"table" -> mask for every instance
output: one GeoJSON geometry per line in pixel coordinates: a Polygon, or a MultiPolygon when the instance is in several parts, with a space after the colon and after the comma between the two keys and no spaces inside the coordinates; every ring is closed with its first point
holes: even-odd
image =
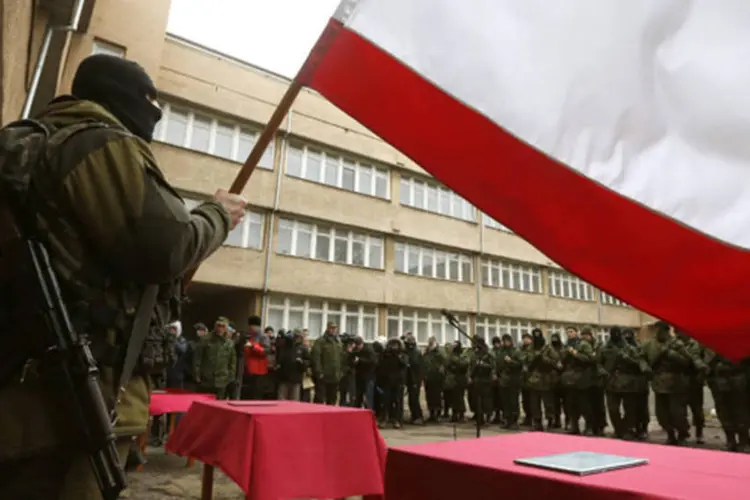
{"type": "MultiPolygon", "coordinates": [[[[165,414],[169,414],[168,423],[168,439],[171,439],[175,429],[176,418],[176,414],[181,413],[186,413],[195,401],[215,400],[216,396],[212,394],[191,393],[187,391],[169,389],[164,392],[152,392],[149,407],[149,414],[152,416],[159,416],[165,414]]],[[[149,426],[144,434],[139,437],[139,446],[142,454],[146,457],[146,448],[151,429],[149,420],[149,426]]],[[[190,467],[193,465],[193,459],[188,459],[187,466],[190,467]]],[[[142,470],[142,466],[138,466],[138,470],[142,470]]]]}
{"type": "Polygon", "coordinates": [[[386,447],[377,427],[374,415],[367,410],[285,401],[197,401],[183,418],[167,445],[168,450],[178,455],[196,458],[204,463],[203,499],[211,499],[214,466],[218,467],[240,486],[247,496],[255,500],[273,500],[299,498],[335,498],[359,495],[382,497],[386,447]]]}
{"type": "Polygon", "coordinates": [[[750,498],[750,456],[742,454],[619,441],[605,438],[589,438],[535,432],[461,441],[446,442],[394,448],[388,452],[385,482],[385,495],[388,500],[494,499],[502,497],[515,499],[595,500],[665,500],[670,499],[693,500],[737,500],[750,498]],[[514,464],[513,459],[576,451],[589,451],[649,459],[649,465],[581,477],[564,473],[543,470],[514,464]]]}

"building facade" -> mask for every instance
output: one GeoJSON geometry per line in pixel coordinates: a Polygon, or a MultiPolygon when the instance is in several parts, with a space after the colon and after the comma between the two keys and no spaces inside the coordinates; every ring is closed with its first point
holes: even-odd
{"type": "MultiPolygon", "coordinates": [[[[434,335],[443,343],[458,337],[439,312],[446,308],[458,316],[467,331],[488,338],[510,332],[516,339],[538,325],[547,332],[561,332],[566,325],[595,325],[603,335],[609,325],[641,326],[653,319],[566,272],[528,243],[434,179],[414,163],[311,90],[303,89],[243,192],[251,204],[245,221],[231,233],[225,245],[201,267],[189,289],[184,321],[210,322],[218,315],[226,315],[243,328],[248,314],[263,314],[265,323],[278,328],[308,328],[313,338],[332,320],[344,331],[368,338],[414,332],[421,344],[434,335]]],[[[0,0],[3,51],[0,118],[3,124],[19,117],[25,109],[37,112],[53,95],[67,92],[77,64],[91,53],[109,53],[137,61],[152,75],[160,91],[164,114],[152,146],[165,174],[191,206],[230,185],[290,82],[286,79],[166,33],[170,0],[67,0],[31,2],[0,0]]]]}

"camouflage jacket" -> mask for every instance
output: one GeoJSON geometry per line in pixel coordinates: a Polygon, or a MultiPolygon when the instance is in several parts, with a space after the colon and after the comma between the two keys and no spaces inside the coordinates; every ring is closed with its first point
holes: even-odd
{"type": "Polygon", "coordinates": [[[740,364],[736,364],[708,349],[704,349],[703,354],[703,361],[709,370],[708,380],[708,384],[712,391],[717,392],[740,392],[744,398],[747,388],[747,381],[748,377],[746,368],[740,364]]]}
{"type": "Polygon", "coordinates": [[[602,348],[601,356],[603,369],[607,373],[606,390],[617,393],[642,393],[647,382],[644,370],[645,360],[639,348],[623,341],[620,345],[611,341],[602,348]]]}
{"type": "Polygon", "coordinates": [[[520,351],[514,347],[507,348],[503,347],[495,351],[495,368],[498,378],[498,385],[501,387],[520,387],[521,381],[521,377],[523,366],[520,351]]]}
{"type": "Polygon", "coordinates": [[[579,341],[565,349],[562,359],[563,368],[561,378],[561,384],[563,387],[579,389],[587,389],[591,387],[596,383],[598,358],[597,354],[593,346],[585,340],[581,339],[579,341]]]}
{"type": "MultiPolygon", "coordinates": [[[[144,288],[152,284],[161,285],[152,319],[152,331],[159,331],[178,315],[181,296],[181,277],[216,250],[226,238],[230,224],[229,214],[218,204],[209,201],[188,213],[181,198],[165,179],[147,143],[129,133],[119,121],[102,107],[92,102],[63,96],[53,102],[36,118],[57,131],[89,122],[93,125],[69,136],[63,143],[48,142],[48,160],[37,166],[30,194],[37,202],[37,224],[47,248],[74,326],[90,335],[92,350],[100,365],[102,386],[106,398],[114,400],[116,366],[144,288]]],[[[44,395],[34,377],[27,377],[24,385],[0,388],[0,407],[16,409],[0,417],[0,457],[29,454],[56,444],[70,434],[51,401],[44,395]],[[20,436],[35,436],[31,440],[20,436]]],[[[148,421],[149,386],[146,377],[136,375],[128,385],[117,409],[119,417],[115,431],[119,435],[135,435],[144,431],[148,421]]]]}
{"type": "Polygon", "coordinates": [[[446,372],[445,387],[446,389],[465,388],[468,382],[468,374],[470,358],[465,350],[458,353],[454,350],[446,361],[446,372]]]}
{"type": "Polygon", "coordinates": [[[532,348],[525,352],[523,357],[524,369],[527,373],[527,388],[531,390],[540,391],[552,390],[558,382],[558,369],[560,362],[560,356],[557,350],[548,344],[539,349],[532,348]]]}
{"type": "Polygon", "coordinates": [[[332,336],[326,334],[315,340],[311,352],[311,361],[314,379],[327,383],[337,383],[341,380],[343,373],[344,350],[339,340],[332,336]]]}
{"type": "Polygon", "coordinates": [[[493,381],[495,374],[495,356],[488,350],[483,351],[475,351],[470,361],[469,372],[474,383],[489,383],[493,381]]]}
{"type": "Polygon", "coordinates": [[[662,394],[679,393],[687,391],[689,384],[689,377],[688,372],[693,364],[693,358],[682,341],[676,338],[671,338],[665,342],[657,339],[652,339],[645,343],[643,349],[647,360],[652,370],[652,376],[651,385],[654,392],[662,394]]]}
{"type": "Polygon", "coordinates": [[[194,363],[193,370],[195,375],[200,378],[200,385],[209,388],[224,388],[236,378],[236,354],[234,342],[215,333],[205,336],[198,344],[194,356],[194,363]]]}
{"type": "Polygon", "coordinates": [[[426,350],[423,356],[423,362],[425,378],[425,382],[432,383],[442,383],[445,379],[445,370],[446,356],[442,348],[436,346],[435,348],[429,349],[426,350]]]}

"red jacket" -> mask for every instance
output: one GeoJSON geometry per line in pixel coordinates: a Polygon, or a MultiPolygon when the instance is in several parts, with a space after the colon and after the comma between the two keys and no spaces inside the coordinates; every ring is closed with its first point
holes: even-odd
{"type": "Polygon", "coordinates": [[[264,375],[268,373],[268,357],[262,345],[258,341],[249,340],[247,344],[244,347],[244,355],[246,368],[245,373],[252,375],[264,375]]]}

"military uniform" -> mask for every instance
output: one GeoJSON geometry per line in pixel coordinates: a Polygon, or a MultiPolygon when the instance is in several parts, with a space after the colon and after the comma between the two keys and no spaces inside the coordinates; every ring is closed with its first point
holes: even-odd
{"type": "Polygon", "coordinates": [[[408,366],[408,357],[404,352],[401,340],[392,338],[388,342],[381,359],[381,365],[383,370],[384,382],[384,399],[385,415],[388,421],[396,428],[400,428],[403,422],[403,414],[404,386],[406,382],[406,373],[408,366]]]}
{"type": "Polygon", "coordinates": [[[497,351],[495,355],[495,367],[497,375],[497,384],[500,392],[500,396],[503,406],[503,414],[506,428],[517,428],[519,417],[519,395],[520,391],[523,366],[520,351],[511,345],[509,346],[504,346],[497,351]]]}
{"type": "MultiPolygon", "coordinates": [[[[131,61],[95,56],[83,62],[73,83],[77,96],[88,97],[83,84],[84,77],[92,80],[87,90],[105,95],[111,87],[122,88],[123,107],[109,106],[110,111],[91,101],[65,97],[54,100],[37,119],[54,129],[64,131],[86,123],[91,125],[56,145],[50,160],[38,165],[32,181],[32,193],[39,204],[37,221],[73,325],[88,335],[101,372],[101,387],[106,399],[113,403],[124,340],[130,335],[136,309],[147,284],[161,284],[151,321],[151,331],[161,332],[167,322],[178,319],[182,276],[216,250],[227,236],[232,219],[218,203],[208,202],[190,212],[162,174],[148,144],[159,115],[150,116],[156,109],[145,97],[157,93],[146,73],[131,61]]],[[[68,415],[60,413],[58,401],[35,372],[29,371],[21,383],[20,375],[0,388],[0,498],[52,498],[84,500],[101,498],[85,450],[80,449],[68,415]]],[[[114,433],[122,439],[118,447],[123,464],[135,436],[146,431],[150,389],[147,375],[156,368],[144,357],[115,407],[119,416],[114,433]]],[[[23,325],[4,325],[12,331],[23,332],[23,325]]]]}
{"type": "Polygon", "coordinates": [[[693,339],[686,337],[680,339],[685,343],[687,351],[693,357],[693,364],[688,369],[689,383],[687,397],[688,407],[692,415],[692,422],[695,429],[696,442],[699,444],[704,444],[703,431],[705,426],[704,403],[704,388],[706,376],[708,369],[703,363],[703,359],[705,355],[705,348],[699,343],[693,339]]]}
{"type": "Polygon", "coordinates": [[[582,416],[585,420],[587,427],[591,428],[592,420],[590,391],[593,385],[596,374],[596,358],[594,349],[590,343],[582,338],[578,338],[568,342],[566,351],[562,361],[562,367],[561,383],[565,390],[566,414],[570,422],[570,432],[574,434],[580,434],[580,420],[582,416]]]}
{"type": "Polygon", "coordinates": [[[311,352],[311,360],[313,375],[315,382],[315,392],[314,401],[317,403],[324,403],[328,405],[335,405],[337,401],[338,391],[343,372],[344,350],[336,336],[330,333],[325,333],[322,337],[318,338],[313,345],[311,352]]]}
{"type": "MultiPolygon", "coordinates": [[[[553,396],[554,406],[552,423],[549,425],[553,428],[558,429],[562,428],[562,417],[565,411],[564,400],[564,396],[565,392],[559,379],[553,390],[553,396]]],[[[553,348],[557,350],[561,358],[563,358],[565,351],[565,347],[562,343],[559,334],[551,334],[551,344],[553,348]]],[[[567,415],[565,415],[567,421],[568,420],[567,415]]]]}
{"type": "Polygon", "coordinates": [[[616,340],[612,334],[611,339],[602,350],[602,356],[603,368],[607,374],[606,385],[606,393],[607,409],[617,438],[631,438],[637,436],[638,420],[638,399],[647,383],[643,375],[645,361],[642,354],[638,348],[622,339],[616,340]]]}
{"type": "Polygon", "coordinates": [[[423,422],[423,414],[421,406],[421,390],[423,379],[423,363],[422,354],[416,344],[416,340],[412,337],[407,338],[405,353],[409,359],[406,380],[406,384],[411,423],[423,422]]]}
{"type": "Polygon", "coordinates": [[[228,395],[227,389],[236,376],[236,354],[233,341],[215,332],[201,339],[198,345],[194,357],[194,372],[199,378],[199,391],[216,395],[217,399],[226,399],[228,395]]]}
{"type": "Polygon", "coordinates": [[[530,407],[533,426],[535,430],[543,430],[543,418],[542,405],[544,408],[544,414],[549,420],[554,412],[553,390],[558,380],[558,370],[560,359],[558,352],[550,346],[541,344],[525,352],[523,360],[527,375],[527,386],[530,392],[530,407]]]}
{"type": "Polygon", "coordinates": [[[595,436],[603,436],[607,423],[606,414],[605,387],[607,374],[602,365],[601,352],[603,345],[599,340],[592,336],[592,343],[594,350],[595,369],[594,370],[594,379],[589,394],[591,413],[592,418],[590,426],[592,431],[595,436]]]}
{"type": "MultiPolygon", "coordinates": [[[[524,416],[522,425],[527,426],[531,426],[531,395],[528,386],[528,371],[524,370],[522,374],[521,383],[521,400],[524,416]]],[[[533,345],[522,342],[520,349],[520,355],[523,360],[526,356],[533,348],[533,345]]],[[[531,335],[525,334],[523,338],[527,338],[531,339],[531,335]]]]}
{"type": "Polygon", "coordinates": [[[687,371],[693,362],[685,346],[679,339],[663,336],[646,342],[643,350],[653,373],[651,383],[655,398],[655,409],[657,420],[662,428],[668,433],[668,444],[676,444],[685,440],[689,434],[689,425],[687,419],[687,393],[689,385],[689,378],[687,371]]]}
{"type": "Polygon", "coordinates": [[[710,350],[704,348],[703,359],[709,370],[708,385],[712,392],[718,418],[726,436],[727,449],[731,451],[744,451],[748,445],[748,431],[750,427],[750,410],[747,397],[748,379],[745,367],[739,364],[735,364],[710,350]]]}
{"type": "MultiPolygon", "coordinates": [[[[497,379],[493,385],[493,407],[494,415],[493,423],[501,424],[504,420],[503,411],[502,395],[497,379]]],[[[492,340],[492,353],[496,360],[502,350],[502,345],[500,337],[494,337],[492,340]]]]}
{"type": "Polygon", "coordinates": [[[437,344],[427,348],[423,357],[424,370],[425,376],[425,386],[427,405],[430,415],[429,421],[433,422],[437,422],[440,416],[442,407],[442,400],[445,378],[445,369],[446,357],[444,352],[437,344]]]}
{"type": "Polygon", "coordinates": [[[463,421],[466,410],[465,395],[468,381],[469,357],[460,346],[456,345],[447,360],[446,365],[446,375],[445,386],[450,395],[450,403],[452,415],[452,421],[463,421]]]}
{"type": "Polygon", "coordinates": [[[470,361],[470,374],[474,387],[474,392],[476,417],[479,425],[484,425],[492,414],[493,408],[493,385],[496,380],[495,369],[495,360],[493,355],[488,349],[485,343],[481,342],[475,349],[472,357],[470,361]]]}
{"type": "Polygon", "coordinates": [[[443,389],[443,418],[447,419],[451,416],[452,400],[452,389],[446,385],[447,373],[447,364],[452,354],[454,348],[454,344],[447,342],[444,346],[445,361],[446,369],[446,377],[444,378],[443,389]]]}

